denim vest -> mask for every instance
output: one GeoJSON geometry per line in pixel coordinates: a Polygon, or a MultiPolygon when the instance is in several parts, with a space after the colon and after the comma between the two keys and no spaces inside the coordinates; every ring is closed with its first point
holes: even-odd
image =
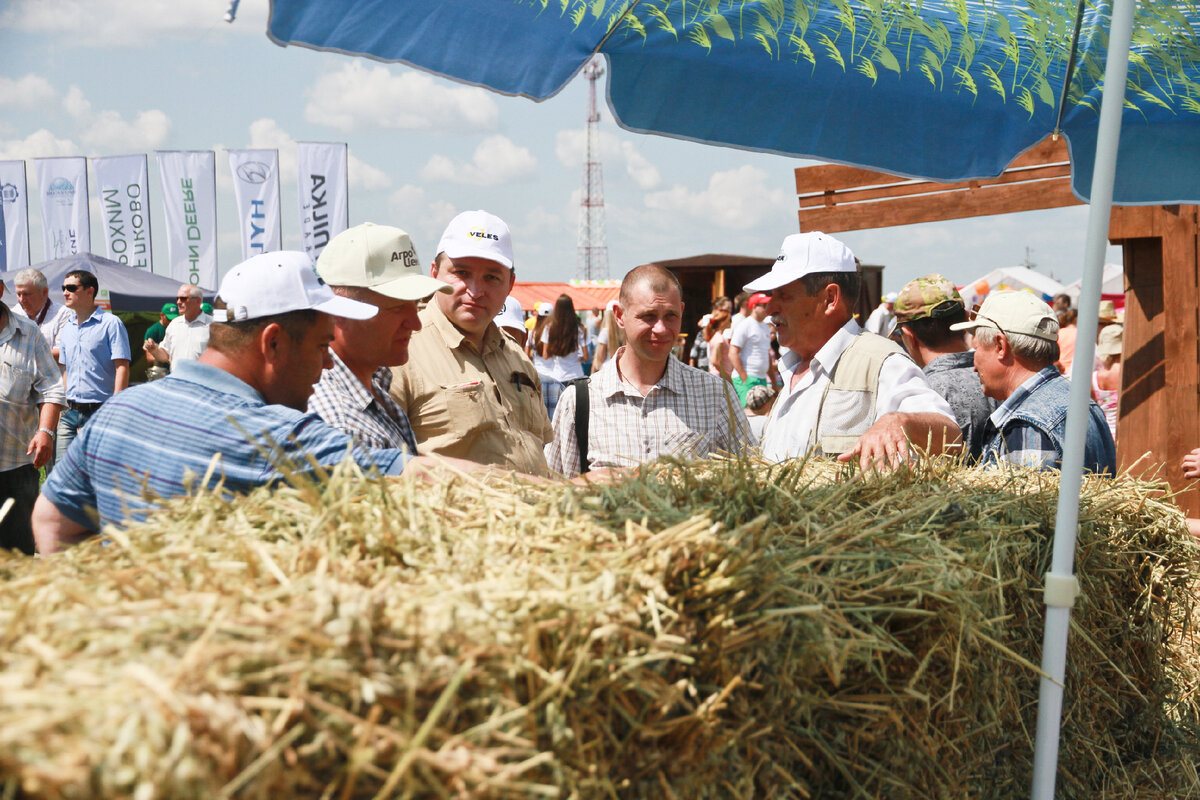
{"type": "MultiPolygon", "coordinates": [[[[1014,421],[1024,422],[1036,428],[1048,436],[1054,443],[1058,456],[1054,466],[1060,470],[1065,442],[1070,383],[1065,377],[1058,375],[1037,386],[1017,407],[1004,424],[1005,429],[1014,421]]],[[[1084,456],[1084,469],[1095,473],[1106,472],[1115,476],[1116,470],[1115,446],[1102,410],[1094,401],[1090,401],[1084,456]]],[[[988,428],[996,433],[984,448],[983,461],[993,461],[1004,449],[1004,430],[995,431],[995,427],[989,424],[988,428]]]]}

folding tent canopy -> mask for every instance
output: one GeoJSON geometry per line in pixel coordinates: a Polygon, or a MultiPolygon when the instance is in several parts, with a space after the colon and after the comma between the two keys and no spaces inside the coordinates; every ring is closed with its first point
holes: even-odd
{"type": "MultiPolygon", "coordinates": [[[[173,302],[181,283],[176,279],[156,274],[147,270],[128,266],[116,261],[92,253],[82,253],[33,265],[46,276],[51,293],[59,292],[63,277],[73,270],[84,270],[95,274],[100,288],[108,291],[112,309],[119,311],[158,311],[166,303],[173,302]]],[[[14,290],[13,281],[20,270],[0,271],[0,279],[6,284],[6,291],[11,297],[14,290]]],[[[211,290],[202,288],[205,298],[211,300],[215,293],[211,290]]]]}

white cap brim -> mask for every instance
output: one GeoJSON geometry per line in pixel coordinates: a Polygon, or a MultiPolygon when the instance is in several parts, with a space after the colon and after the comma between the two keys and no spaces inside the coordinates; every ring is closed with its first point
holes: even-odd
{"type": "Polygon", "coordinates": [[[323,301],[313,306],[313,310],[328,314],[332,316],[356,320],[364,320],[372,318],[379,312],[378,307],[371,304],[365,303],[341,296],[336,295],[331,298],[323,301]]]}
{"type": "Polygon", "coordinates": [[[512,261],[499,252],[498,248],[485,246],[475,247],[463,242],[454,242],[453,244],[447,243],[441,251],[451,259],[475,257],[498,263],[507,268],[513,269],[512,261]]]}

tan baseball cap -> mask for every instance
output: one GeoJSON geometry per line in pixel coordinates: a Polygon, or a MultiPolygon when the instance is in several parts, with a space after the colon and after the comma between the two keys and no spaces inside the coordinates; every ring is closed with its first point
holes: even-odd
{"type": "Polygon", "coordinates": [[[1000,290],[988,295],[972,320],[951,325],[951,330],[972,330],[982,327],[989,327],[1006,333],[1027,335],[1049,341],[1057,341],[1059,324],[1050,306],[1029,292],[1010,290],[1000,290]]]}
{"type": "Polygon", "coordinates": [[[317,260],[316,269],[321,279],[331,286],[362,287],[399,300],[417,301],[436,293],[453,291],[449,285],[424,273],[409,235],[399,228],[367,222],[350,228],[338,234],[325,247],[317,260]]]}
{"type": "Polygon", "coordinates": [[[903,287],[894,301],[893,311],[898,324],[928,317],[937,317],[947,315],[965,307],[964,302],[954,283],[939,274],[930,274],[909,282],[903,287]]]}

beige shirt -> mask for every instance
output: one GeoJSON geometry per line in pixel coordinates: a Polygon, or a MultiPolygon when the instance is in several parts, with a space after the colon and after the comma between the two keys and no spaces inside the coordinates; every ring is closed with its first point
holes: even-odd
{"type": "Polygon", "coordinates": [[[393,368],[394,378],[390,392],[408,416],[421,454],[439,454],[536,474],[548,473],[542,447],[553,440],[553,433],[542,398],[540,378],[521,348],[492,324],[487,328],[481,353],[443,314],[436,300],[419,313],[423,328],[412,336],[407,365],[393,368]]]}

